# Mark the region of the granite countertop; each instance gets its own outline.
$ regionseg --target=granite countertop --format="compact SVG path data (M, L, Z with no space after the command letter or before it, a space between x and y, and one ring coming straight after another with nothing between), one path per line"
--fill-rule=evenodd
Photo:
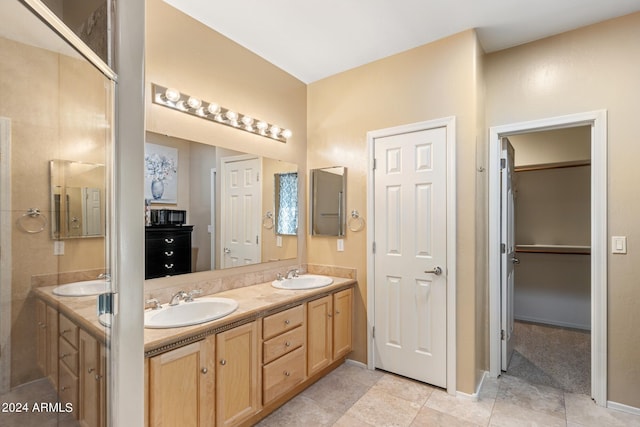
M191 342L199 340L226 326L252 320L265 314L280 309L352 286L356 280L330 276L333 280L333 284L322 288L303 290L286 290L274 288L270 282L228 290L204 296L226 297L238 301L238 309L226 317L197 325L176 328L158 329L144 328L144 350L146 356L151 356ZM96 306L96 296L78 297L62 297L54 295L52 291L56 286L35 288L35 295L44 300L88 332L103 342L107 341L109 329L99 324Z

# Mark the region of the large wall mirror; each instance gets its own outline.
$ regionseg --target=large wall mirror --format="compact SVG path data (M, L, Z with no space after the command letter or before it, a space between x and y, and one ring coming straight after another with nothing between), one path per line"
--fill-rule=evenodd
M186 225L193 225L192 240L192 272L223 269L239 266L298 258L298 168L296 164L248 153L148 132L146 142L177 149L177 202L172 204L152 203L151 209L175 209L187 211Z
M346 190L346 167L337 166L311 170L311 220L310 229L312 235L337 236L345 236L346 217L345 212Z
M51 197L51 238L56 239L62 239L96 237L103 237L105 232L105 166L101 164L62 160L50 160Z

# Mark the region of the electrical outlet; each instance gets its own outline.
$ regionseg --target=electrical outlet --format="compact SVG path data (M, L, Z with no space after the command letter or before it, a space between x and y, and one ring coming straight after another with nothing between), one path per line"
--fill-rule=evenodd
M54 241L54 254L55 256L59 256L64 255L65 248L64 243L64 241L58 240L56 241Z
M276 246L278 247L282 247L283 242L282 241L282 236L276 236Z

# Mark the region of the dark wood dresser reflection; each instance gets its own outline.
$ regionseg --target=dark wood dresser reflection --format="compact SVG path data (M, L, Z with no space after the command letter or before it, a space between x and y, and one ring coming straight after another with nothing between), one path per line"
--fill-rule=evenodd
M193 226L187 225L181 226L147 226L145 236L145 279L149 279L176 275L181 274L191 273L191 237Z

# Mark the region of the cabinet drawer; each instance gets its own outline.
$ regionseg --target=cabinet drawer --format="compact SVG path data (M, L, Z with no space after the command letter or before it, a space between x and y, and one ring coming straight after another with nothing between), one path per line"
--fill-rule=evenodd
M73 374L78 375L78 353L77 349L72 346L66 339L60 338L59 343L59 358L61 363L66 365Z
M266 404L290 390L303 381L305 376L305 354L304 347L301 347L296 350L263 367L263 404Z
M64 315L60 313L59 316L59 332L60 336L65 338L73 347L77 349L78 345L78 326L75 324Z
M301 325L296 328L268 340L263 343L263 363L268 363L287 353L291 352L304 344L304 329Z
M304 315L303 306L300 305L281 312L268 316L263 319L263 339L267 339L292 329L303 323Z
M58 387L60 401L63 405L63 409L67 408L63 404L70 403L73 409L73 414L76 419L78 418L78 378L69 370L65 364L61 362L59 365L59 383Z

